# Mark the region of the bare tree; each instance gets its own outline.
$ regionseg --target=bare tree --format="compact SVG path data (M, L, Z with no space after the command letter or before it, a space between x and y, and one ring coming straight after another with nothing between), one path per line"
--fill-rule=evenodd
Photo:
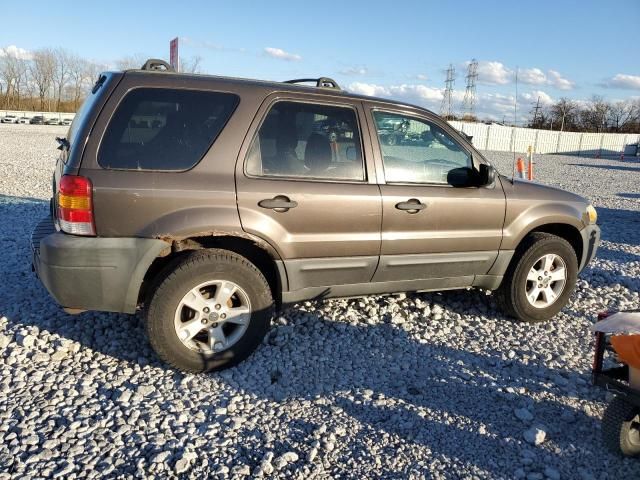
M202 57L198 55L191 57L187 59L180 57L179 63L181 72L190 73L202 73L201 67Z
M132 69L136 69L141 68L149 57L146 55L140 53L136 53L136 54L123 57L116 61L116 67L120 70Z
M640 114L640 102L634 102L630 100L619 101L610 105L609 112L609 119L612 129L616 132L624 132L630 124L637 122Z
M15 53L10 51L4 51L0 59L0 77L4 86L4 99L3 104L5 109L13 107L19 108L21 101L20 96L21 88L28 82L27 75L27 60Z
M68 58L69 69L70 96L73 102L73 108L75 111L79 107L81 99L86 90L89 73L89 66L90 62L76 55L73 55Z
M577 126L578 106L575 102L567 98L563 97L558 100L557 102L552 105L550 110L551 122L561 131L566 130L575 130L576 126Z
M70 74L69 70L69 66L71 54L63 49L59 48L54 51L55 67L55 72L53 78L53 82L55 89L56 111L60 111L60 106L64 89L68 82Z
M39 49L34 52L30 70L30 76L35 85L40 101L40 110L44 110L45 100L49 97L53 82L56 70L55 59L55 55L53 51L49 49Z
M607 122L611 107L609 103L605 101L603 97L594 95L586 107L581 110L580 117L583 129L587 131L599 132L606 131L608 123Z

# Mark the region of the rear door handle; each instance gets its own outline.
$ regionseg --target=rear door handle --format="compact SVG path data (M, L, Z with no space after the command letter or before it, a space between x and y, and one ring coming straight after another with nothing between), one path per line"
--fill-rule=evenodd
M282 213L287 212L289 209L297 207L298 203L289 199L289 198L283 195L278 195L271 199L264 199L257 203L261 208L271 209L277 212Z
M395 208L400 210L405 211L410 214L415 214L419 212L427 207L427 205L420 202L418 199L413 198L405 202L396 203Z

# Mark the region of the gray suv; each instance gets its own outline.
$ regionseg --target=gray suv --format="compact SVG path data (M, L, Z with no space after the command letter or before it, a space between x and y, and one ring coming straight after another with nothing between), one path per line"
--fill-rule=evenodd
M551 318L568 302L578 274L594 256L600 237L595 211L584 198L555 188L500 176L466 138L430 111L402 103L346 93L330 78L296 80L284 83L175 73L163 61L149 60L142 69L102 73L64 138L59 139L61 153L54 172L51 215L38 225L32 236L34 270L53 297L70 313L92 310L132 313L144 309L149 340L160 357L178 369L197 372L229 367L247 357L261 342L277 307L306 300L413 291L477 288L494 290L506 314L531 323ZM402 125L402 142L388 142L389 126Z

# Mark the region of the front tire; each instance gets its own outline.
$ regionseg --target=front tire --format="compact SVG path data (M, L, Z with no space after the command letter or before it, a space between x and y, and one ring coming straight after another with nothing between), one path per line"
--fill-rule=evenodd
M516 251L513 259L497 292L497 300L505 313L522 321L532 323L544 321L552 318L565 306L574 288L577 277L578 265L575 252L570 244L562 238L548 233L536 232L526 237L522 244Z
M614 453L622 454L626 456L636 456L640 455L640 410L632 404L620 397L616 396L607 406L603 416L602 425L602 432L603 440L607 448Z
M267 333L274 310L272 293L264 276L253 264L243 257L232 252L216 249L208 249L191 253L168 272L153 294L146 313L146 328L149 341L160 358L177 369L189 372L205 372L228 368L247 358L258 346Z

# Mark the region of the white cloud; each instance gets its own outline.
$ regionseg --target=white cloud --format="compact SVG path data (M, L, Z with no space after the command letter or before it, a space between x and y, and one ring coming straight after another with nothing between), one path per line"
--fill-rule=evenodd
M264 53L269 56L275 58L287 61L299 61L303 58L300 55L287 52L279 48L268 47L264 48Z
M550 95L545 92L541 90L536 90L527 93L523 93L519 95L519 101L527 104L532 103L536 103L539 98L541 106L548 106L552 105L555 101Z
M33 56L31 52L25 49L18 47L14 45L11 45L4 48L0 48L0 57L10 56L26 60L30 60Z
M625 89L640 89L640 76L631 75L625 74L617 74L606 81L604 85L611 87Z
M503 64L501 62L493 61L482 61L478 63L478 82L480 83L496 85L504 85L510 83L513 79L513 71L509 69Z
M369 73L369 71L367 67L361 66L359 67L351 67L344 69L339 72L340 73L344 75L352 76L365 75Z
M355 82L350 84L347 88L351 92L369 96L393 98L403 101L433 108L441 102L443 95L443 89L431 87L419 84L408 84L385 86L360 82ZM458 92L454 92L454 100L458 96Z
M547 83L547 77L541 69L537 68L532 68L530 69L523 69L518 72L518 80L525 84L536 85L542 85Z
M553 86L561 90L570 90L574 88L575 84L574 82L569 80L565 78L558 72L554 70L548 70L549 78L548 83Z
M371 83L355 82L348 85L347 90L356 93L364 95L395 99L427 108L439 114L443 95L444 89L419 84L381 85ZM506 117L507 121L512 121L514 112L514 96L497 93L479 92L476 98L475 113L478 118L501 121ZM522 122L529 117L530 105L540 99L541 106L547 106L553 103L554 99L548 94L540 89L533 91L520 93L518 97L518 121ZM461 114L462 104L464 97L464 89L453 90L452 99L454 113Z
M564 77L557 71L550 69L545 73L541 68L534 67L530 68L518 69L518 82L530 85L549 85L561 90L572 90L576 83ZM478 63L478 83L492 85L506 85L514 82L515 78L515 71L509 68L502 63L497 61L483 61ZM462 79L464 82L464 75Z

